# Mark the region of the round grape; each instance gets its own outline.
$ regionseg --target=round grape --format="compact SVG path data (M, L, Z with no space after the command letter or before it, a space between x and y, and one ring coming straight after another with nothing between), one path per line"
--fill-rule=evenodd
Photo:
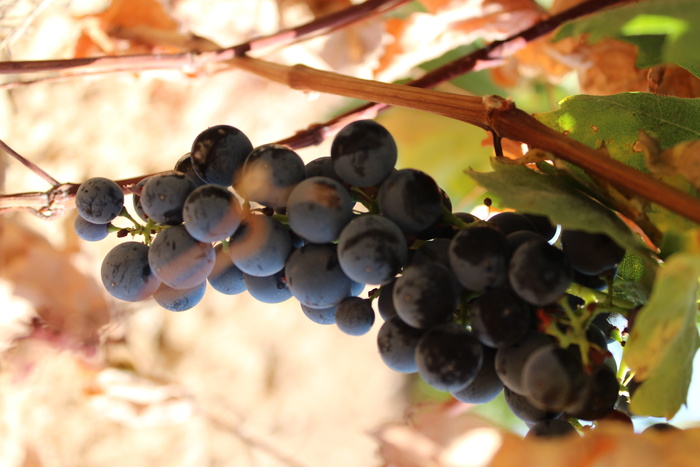
M509 252L509 247L505 235L495 228L488 226L474 226L460 230L451 241L449 252L450 265L460 284L471 291L481 292L490 288L502 286L507 283L507 271Z
M241 222L241 210L238 201L234 195L224 187L217 185L202 185L190 193L184 202L182 215L187 231L197 240L203 242L213 242L223 240L233 235Z
M95 224L106 224L110 222L120 215L124 205L124 195L118 184L112 180L101 177L94 177L87 180L80 185L76 193L75 200L75 204L79 215L84 219Z
M250 214L244 219L230 240L229 247L229 253L233 262L239 269L247 274L262 277L269 276L283 269L286 261L292 249L290 232L283 224L268 215Z
M288 286L294 296L304 305L314 308L326 308L337 305L344 298L350 296L352 285L352 281L344 273L339 264L335 244L308 244L296 250L290 255L285 267Z
M199 242L190 235L183 225L171 227L158 233L151 245L148 255L148 261L154 273L163 282L173 288L182 289L192 288L205 281L212 270L215 262L215 253L211 244Z
M245 134L235 127L224 125L218 125L209 128L200 133L193 142L191 151L192 165L197 175L207 183L228 186L232 185L237 172L243 164L249 153L253 150L253 146Z
M287 201L287 211L290 228L299 236L312 243L329 243L337 240L340 233L347 223L351 221L353 217L352 208L354 204L345 188L332 179L324 177L311 177L301 182L292 191Z
M101 278L106 290L114 297L125 301L134 302L147 299L157 290L161 283L151 270L148 259L150 247L138 242L129 241L119 244L109 251L103 260L101 268Z
M411 327L402 321L398 316L394 316L383 323L377 335L377 342L380 355L384 363L390 368L395 371L408 374L417 372L415 352L418 342L423 335L424 331Z
M453 274L447 267L435 262L420 265L412 265L405 268L402 275L397 278L393 290L393 303L399 317L410 326L417 328L427 328L445 321L456 309L458 298L458 292Z
M358 336L366 334L371 328L375 320L375 314L370 300L353 296L343 298L337 306L335 314L336 324L341 331L349 335Z
M77 235L82 239L86 241L94 242L102 240L108 236L109 232L109 223L105 224L96 224L85 220L82 216L78 215L74 221L74 229Z
M271 275L262 277L249 275L244 273L243 278L244 283L250 295L258 301L269 304L281 303L293 297L290 290L287 286L284 269Z
M228 251L224 250L222 244L218 244L215 248L215 264L207 279L212 288L221 293L227 295L237 295L247 290L243 279L243 273L232 261Z
M334 169L338 176L346 182L352 185L362 187L377 185L383 181L393 169L398 157L398 152L395 141L389 132L381 125L373 120L359 120L347 125L334 137L331 148L331 155Z
M203 282L193 287L184 289L174 289L163 283L153 295L154 300L163 308L170 311L180 312L191 309L199 303L204 296L206 288L206 282Z
M406 263L408 253L405 237L399 228L390 220L377 215L367 214L358 217L349 222L341 232L338 241L338 257L343 270L352 280L365 284L374 284L381 285L391 280Z
M529 303L539 306L551 305L564 295L571 282L572 272L569 262L561 251L545 241L540 241L529 241L517 248L510 258L508 273L509 283L516 294Z
M393 221L405 232L419 232L432 226L438 219L442 212L442 198L440 190L435 181L427 174L421 171L413 169L402 169L391 174L380 186L377 201L382 214Z
M195 188L195 184L190 179L181 173L172 171L166 173L154 175L148 178L143 187L140 198L141 205L146 216L156 222L162 225L177 225L183 222L182 211L186 199Z

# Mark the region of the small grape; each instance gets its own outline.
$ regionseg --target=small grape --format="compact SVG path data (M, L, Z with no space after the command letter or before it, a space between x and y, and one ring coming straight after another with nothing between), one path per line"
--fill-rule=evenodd
M619 246L607 235L598 233L591 233L583 231L564 229L561 234L562 250L575 270L588 275L598 275L611 270L615 269L622 260L625 254L625 250Z
M141 205L145 214L150 219L162 225L177 225L183 222L182 212L185 201L191 192L195 189L195 185L192 180L181 173L172 171L166 173L154 175L148 178L143 187L140 198Z
M212 270L215 262L215 253L211 244L199 242L191 236L183 225L171 227L159 233L151 244L148 256L148 261L155 275L170 287L181 289L192 288L205 281Z
M94 177L87 180L81 184L76 193L75 202L78 213L82 218L94 224L106 224L110 222L120 215L124 205L124 195L118 184L112 180L101 177Z
M191 288L181 289L174 289L162 283L153 295L154 300L164 309L177 312L185 311L194 307L201 301L205 293L206 287L206 282L203 282Z
M229 254L234 263L239 269L247 274L264 277L269 276L283 269L286 261L292 249L290 232L285 226L275 219L265 215L251 214L245 217L230 240L229 247Z
M223 244L218 244L215 248L215 263L213 268L207 279L212 288L221 293L227 295L235 295L246 291L246 287L243 278L243 272L233 263L229 254L223 248Z
M529 241L518 247L512 255L509 263L508 276L511 287L520 297L529 303L539 306L551 305L564 295L571 282L572 272L569 262L562 251L543 240L539 241Z
M537 233L537 229L533 222L524 215L516 212L503 212L496 214L488 219L489 223L498 227L506 236L514 232L524 231L528 231Z
M379 184L390 174L397 160L398 152L393 136L381 125L374 120L359 120L347 125L334 137L331 148L331 155L334 169L338 176L346 182L354 186L365 187Z
M463 326L456 323L444 323L430 328L420 339L416 347L416 363L419 373L427 383L436 389L444 391L458 391L473 381L480 370L483 360L483 347L476 337Z
M452 392L453 397L462 402L473 404L479 404L488 402L496 398L502 391L504 386L497 374L495 370L494 361L496 350L486 346L482 346L483 354L483 361L481 367L472 381L463 388Z
M324 308L312 308L302 304L301 305L302 310L305 316L315 323L323 325L331 325L336 324L335 314L337 307L336 305Z
M451 241L449 252L449 259L451 267L460 284L469 290L476 292L481 292L493 287L503 286L507 281L507 269L509 253L508 243L504 234L491 226L475 226L460 230Z
M232 185L237 172L243 164L249 153L253 150L253 146L245 134L235 127L224 125L217 125L201 132L194 140L191 151L192 165L196 174L207 183L228 186Z
M417 328L427 328L445 321L456 309L458 297L456 282L452 273L447 267L435 262L431 262L420 265L412 265L405 268L402 275L397 278L393 290L393 303L399 317L410 326Z
M549 438L579 434L576 430L570 423L565 420L559 419L548 419L539 421L533 424L525 436L525 438Z
M366 334L371 328L375 320L375 314L370 301L359 297L351 296L343 299L337 306L335 314L336 324L341 331L349 335L358 336Z
M585 374L581 363L572 352L552 345L543 347L532 353L525 363L522 372L522 383L528 398L532 404L549 411L556 412L563 411L567 406L575 401L580 394L585 382Z
M293 297L290 290L287 286L284 269L271 275L262 277L258 276L254 276L244 273L243 280L249 294L258 301L269 304L281 303Z
M470 314L470 321L472 330L482 343L490 347L501 348L512 346L524 338L531 327L532 319L532 312L531 307L510 290L491 289L478 297L471 301Z
M394 316L383 323L379 330L377 337L377 342L380 355L384 363L390 368L395 371L408 374L417 372L415 352L419 339L423 336L424 331L411 327L402 321L398 316Z
M377 201L382 214L393 221L405 232L419 232L432 226L438 219L442 212L442 197L438 185L429 175L421 171L413 169L402 169L391 174L380 186Z
M314 308L326 308L337 305L344 298L350 296L352 285L352 281L345 274L339 265L335 244L307 244L291 253L286 263L286 270L287 284L293 295L304 305Z
M182 216L187 230L196 240L203 242L213 242L223 240L233 235L241 222L241 208L235 196L224 187L217 185L202 185L191 192L187 197L183 206Z
M175 171L185 174L194 184L197 187L201 186L207 183L198 175L194 169L192 162L191 153L188 152L182 156L176 163L174 167Z
M352 208L354 204L345 188L337 182L329 178L323 177L311 177L301 182L292 191L287 201L287 210L290 228L299 236L312 243L328 243L336 241L341 231L353 217Z
M276 144L267 144L254 148L246 158L239 177L236 181L235 185L237 192L248 200L274 208L282 208L286 206L289 195L294 187L300 182L306 178L306 171L304 163L300 156L292 150L284 146Z
M360 283L381 285L391 280L407 262L408 251L405 238L400 229L389 219L377 215L367 214L358 217L349 222L341 232L338 241L338 255L341 267L347 276Z
M109 223L105 224L96 224L85 220L82 216L78 215L74 221L74 229L77 235L82 239L86 241L94 242L102 240L108 236L109 232Z
M137 242L129 241L119 244L109 251L103 260L101 268L101 278L106 290L114 297L125 301L134 302L147 299L157 290L161 283L151 270L148 259L150 250L147 245Z

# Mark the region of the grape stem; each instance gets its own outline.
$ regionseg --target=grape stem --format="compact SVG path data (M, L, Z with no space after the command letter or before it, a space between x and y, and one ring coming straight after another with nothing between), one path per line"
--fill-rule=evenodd
M616 297L614 297L610 294L603 292L575 283L571 283L566 293L582 298L586 303L597 302L602 302L610 311L624 315L627 315L631 310L635 309L638 305L628 300Z

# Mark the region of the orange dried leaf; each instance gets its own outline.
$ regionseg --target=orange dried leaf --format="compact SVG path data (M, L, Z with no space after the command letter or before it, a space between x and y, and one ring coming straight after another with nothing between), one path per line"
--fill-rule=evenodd
M14 294L27 300L32 304L43 322L53 333L57 333L79 345L94 345L99 341L99 329L110 321L109 308L102 289L93 278L82 273L74 266L68 252L57 250L43 237L15 223L0 222L0 238L2 238L3 260L0 275L13 284Z

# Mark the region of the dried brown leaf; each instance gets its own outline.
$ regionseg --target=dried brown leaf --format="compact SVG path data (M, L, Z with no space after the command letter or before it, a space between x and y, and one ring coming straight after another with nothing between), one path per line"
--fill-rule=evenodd
M99 329L110 321L109 308L102 288L93 278L84 274L75 267L68 252L58 250L43 237L19 224L0 219L0 240L2 244L2 253L0 269L0 276L12 283L14 294L31 302L42 322L42 326L37 328L37 333L44 326L49 329L42 331L57 338L57 334L76 345L93 346L99 342Z
M478 39L488 41L499 40L533 25L541 16L541 11L535 2L530 0L482 0L460 1L432 0L424 3L429 13L417 12L404 19L393 18L387 21L387 31L392 39L375 73L376 79L388 81L403 77L419 64L435 58L460 45L467 45Z

